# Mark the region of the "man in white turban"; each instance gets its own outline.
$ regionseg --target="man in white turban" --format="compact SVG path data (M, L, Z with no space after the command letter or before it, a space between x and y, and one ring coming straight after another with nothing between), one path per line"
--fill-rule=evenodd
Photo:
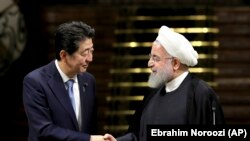
M152 72L149 79L149 86L153 88L156 88L166 83L166 91L168 91L168 89L173 90L177 88L181 83L188 73L188 67L191 66L195 66L198 62L198 54L194 49L190 42L182 35L176 32L175 32L166 26L162 26L159 30L158 35L153 45L150 55L150 59L147 65L151 68ZM169 58L167 61L168 64L170 60L172 65L173 67L172 69L170 65L161 64L165 62L165 59L157 59L160 58L165 55L163 54L167 54L165 58ZM172 82L167 84L166 82L168 82L172 80L178 76L181 76L178 79ZM156 61L158 60L163 60L161 61ZM157 73L156 69L158 69Z
M121 141L146 141L147 139L147 125L217 125L225 123L223 111L216 94L210 86L208 86L206 82L198 78L189 72L189 66L195 66L198 62L198 55L188 40L182 35L172 30L166 26L162 26L159 31L158 35L152 46L148 65L152 72L151 73L148 82L150 87L155 88L154 92L145 96L139 109L136 110L134 117L130 124L127 134L116 139L111 134L106 134L104 138L114 141L116 140ZM153 138L147 140L158 140ZM211 128L216 126L210 126Z
M175 32L166 26L162 26L159 31L158 35L156 39L164 48L170 55L179 59L182 64L186 64L188 66L194 66L198 63L197 58L198 60L198 55L196 51L193 48L193 47L189 41L182 35L176 32Z

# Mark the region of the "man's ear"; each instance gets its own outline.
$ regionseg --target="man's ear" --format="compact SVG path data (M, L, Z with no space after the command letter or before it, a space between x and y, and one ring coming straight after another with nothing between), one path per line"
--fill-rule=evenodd
M180 68L181 64L179 59L174 57L172 60L173 67L174 71L178 70Z
M62 60L66 58L67 52L65 50L61 50L60 53L60 57Z

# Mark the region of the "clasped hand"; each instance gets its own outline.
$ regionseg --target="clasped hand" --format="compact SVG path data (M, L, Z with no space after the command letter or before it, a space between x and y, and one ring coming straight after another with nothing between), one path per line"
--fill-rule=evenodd
M106 133L108 134L103 135L105 136L99 135L91 135L90 141L118 141L114 138L116 137L114 137L110 134Z

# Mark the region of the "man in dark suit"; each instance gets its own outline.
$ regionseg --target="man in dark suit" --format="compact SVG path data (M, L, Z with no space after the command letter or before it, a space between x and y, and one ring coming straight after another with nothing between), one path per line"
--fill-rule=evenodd
M104 136L98 135L92 135L96 133L97 112L95 88L96 83L94 76L86 71L89 64L93 59L93 39L96 31L88 25L82 22L72 21L74 22L68 22L60 25L57 30L55 36L55 48L56 46L55 55L56 59L52 61L48 64L37 69L31 72L24 77L23 84L23 103L28 120L29 132L28 140L31 141L102 141ZM72 89L67 84L68 79L73 83ZM69 93L68 90L72 90Z

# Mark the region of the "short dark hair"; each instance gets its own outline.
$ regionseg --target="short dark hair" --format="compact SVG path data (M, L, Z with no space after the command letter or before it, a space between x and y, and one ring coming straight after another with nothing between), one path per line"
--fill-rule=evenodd
M72 22L67 22L60 25L58 27L55 34L55 43L56 59L60 60L60 51L63 50L64 50L70 54L72 54L79 49L79 42L90 38L93 39L95 35L95 30L90 26L83 22L79 21L70 21Z

